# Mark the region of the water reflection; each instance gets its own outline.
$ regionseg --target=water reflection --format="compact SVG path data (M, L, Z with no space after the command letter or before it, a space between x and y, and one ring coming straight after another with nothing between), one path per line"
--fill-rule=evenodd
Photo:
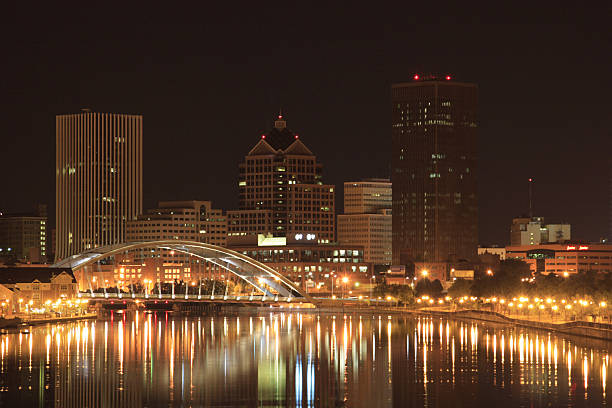
M323 315L274 313L261 316L227 316L184 318L163 314L114 315L110 321L92 321L32 328L30 332L7 334L0 336L0 405L76 407L117 406L133 407L180 406L457 406L489 405L493 399L500 406L547 406L572 405L597 406L606 404L610 343L560 337L550 333L425 317L417 318L380 315Z

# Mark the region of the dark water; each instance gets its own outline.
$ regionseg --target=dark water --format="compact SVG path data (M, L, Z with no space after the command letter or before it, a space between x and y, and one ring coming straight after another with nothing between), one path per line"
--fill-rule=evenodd
M227 406L341 406L360 407L451 406L462 407L485 406L603 406L608 402L609 343L579 339L571 340L545 332L440 319L374 315L338 316L276 313L263 316L229 316L185 318L159 314L137 314L130 319L116 314L112 320L35 327L28 333L1 335L0 406L106 407Z

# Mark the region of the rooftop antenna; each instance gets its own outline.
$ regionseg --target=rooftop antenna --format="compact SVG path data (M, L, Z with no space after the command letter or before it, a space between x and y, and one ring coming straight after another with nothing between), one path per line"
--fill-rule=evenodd
M279 114L277 119L275 120L274 125L276 129L281 130L285 129L286 127L286 121L283 117L282 113L282 109L283 108L279 109Z
M528 180L529 184L529 217L530 219L533 218L532 196L532 190L533 178L529 178Z

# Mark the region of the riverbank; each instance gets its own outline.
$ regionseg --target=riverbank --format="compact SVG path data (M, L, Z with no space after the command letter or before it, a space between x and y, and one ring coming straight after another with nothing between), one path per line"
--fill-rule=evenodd
M50 323L60 323L81 320L97 319L97 314L93 313L89 313L87 314L77 315L73 316L59 317L53 317L37 319L25 319L21 318L17 319L13 322L9 322L2 327L2 329L13 329L28 326L33 326L45 324Z

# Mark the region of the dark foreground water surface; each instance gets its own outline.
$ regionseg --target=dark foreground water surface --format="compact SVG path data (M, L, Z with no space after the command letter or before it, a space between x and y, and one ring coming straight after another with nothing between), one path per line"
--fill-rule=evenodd
M609 343L583 339L570 339L540 331L424 317L419 318L381 315L327 315L276 313L259 316L174 317L170 314L139 314L129 317L115 315L110 321L91 321L35 327L28 333L3 334L0 338L0 406L33 406L80 407L297 406L403 407L438 406L472 407L477 406L603 406L608 400Z

